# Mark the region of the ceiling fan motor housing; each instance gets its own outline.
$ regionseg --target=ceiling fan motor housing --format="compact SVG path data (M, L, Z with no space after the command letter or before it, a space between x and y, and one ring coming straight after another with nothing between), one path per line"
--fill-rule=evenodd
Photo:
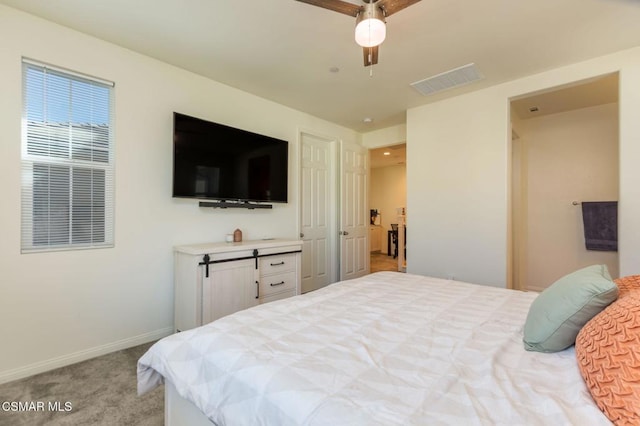
M384 40L386 36L386 18L421 0L362 0L362 4L358 5L352 2L343 0L295 0L350 16L356 18L355 38L357 43L363 47L364 65L365 67L373 65L378 63L378 56L379 46Z

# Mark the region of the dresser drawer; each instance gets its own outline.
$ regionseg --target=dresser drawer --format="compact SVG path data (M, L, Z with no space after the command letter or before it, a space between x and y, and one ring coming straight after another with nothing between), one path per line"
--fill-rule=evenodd
M260 304L268 303L271 302L295 296L296 295L295 290L291 290L271 295L270 295L260 299Z
M271 275L265 277L261 277L260 284L260 297L282 292L289 290L296 290L296 273L292 271L286 273Z
M281 273L295 270L296 262L296 254L282 254L280 255L276 255L260 258L260 272L261 276Z

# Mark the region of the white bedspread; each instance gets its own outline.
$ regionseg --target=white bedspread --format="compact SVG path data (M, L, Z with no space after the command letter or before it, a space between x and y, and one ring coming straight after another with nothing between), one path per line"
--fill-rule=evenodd
M165 378L173 383L180 395L196 405L217 425L439 425L589 425L610 424L593 402L579 373L573 348L554 354L533 353L523 350L522 331L528 308L537 294L502 289L399 273L385 272L335 284L308 294L263 305L231 315L204 326L167 337L153 346L138 362L138 387L140 394L150 390Z

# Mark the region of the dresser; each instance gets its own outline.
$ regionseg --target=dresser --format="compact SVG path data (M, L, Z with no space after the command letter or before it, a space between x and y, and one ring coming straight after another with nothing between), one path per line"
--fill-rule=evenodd
M293 296L301 293L301 262L302 240L271 239L226 243L195 244L174 247L175 270L174 285L174 331L182 331L205 324L232 313L253 306Z

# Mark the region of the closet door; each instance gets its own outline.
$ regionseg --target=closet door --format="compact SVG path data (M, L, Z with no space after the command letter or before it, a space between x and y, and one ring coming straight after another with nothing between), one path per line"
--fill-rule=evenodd
M328 285L331 281L331 260L332 235L331 230L333 228L331 212L335 205L335 195L331 185L334 169L331 164L332 142L307 134L303 134L301 150L301 238L303 242L302 277L302 294Z
M340 230L341 244L341 281L365 275L369 272L369 256L368 243L369 213L367 209L367 149L359 145L343 143L341 149L341 205L342 209Z

